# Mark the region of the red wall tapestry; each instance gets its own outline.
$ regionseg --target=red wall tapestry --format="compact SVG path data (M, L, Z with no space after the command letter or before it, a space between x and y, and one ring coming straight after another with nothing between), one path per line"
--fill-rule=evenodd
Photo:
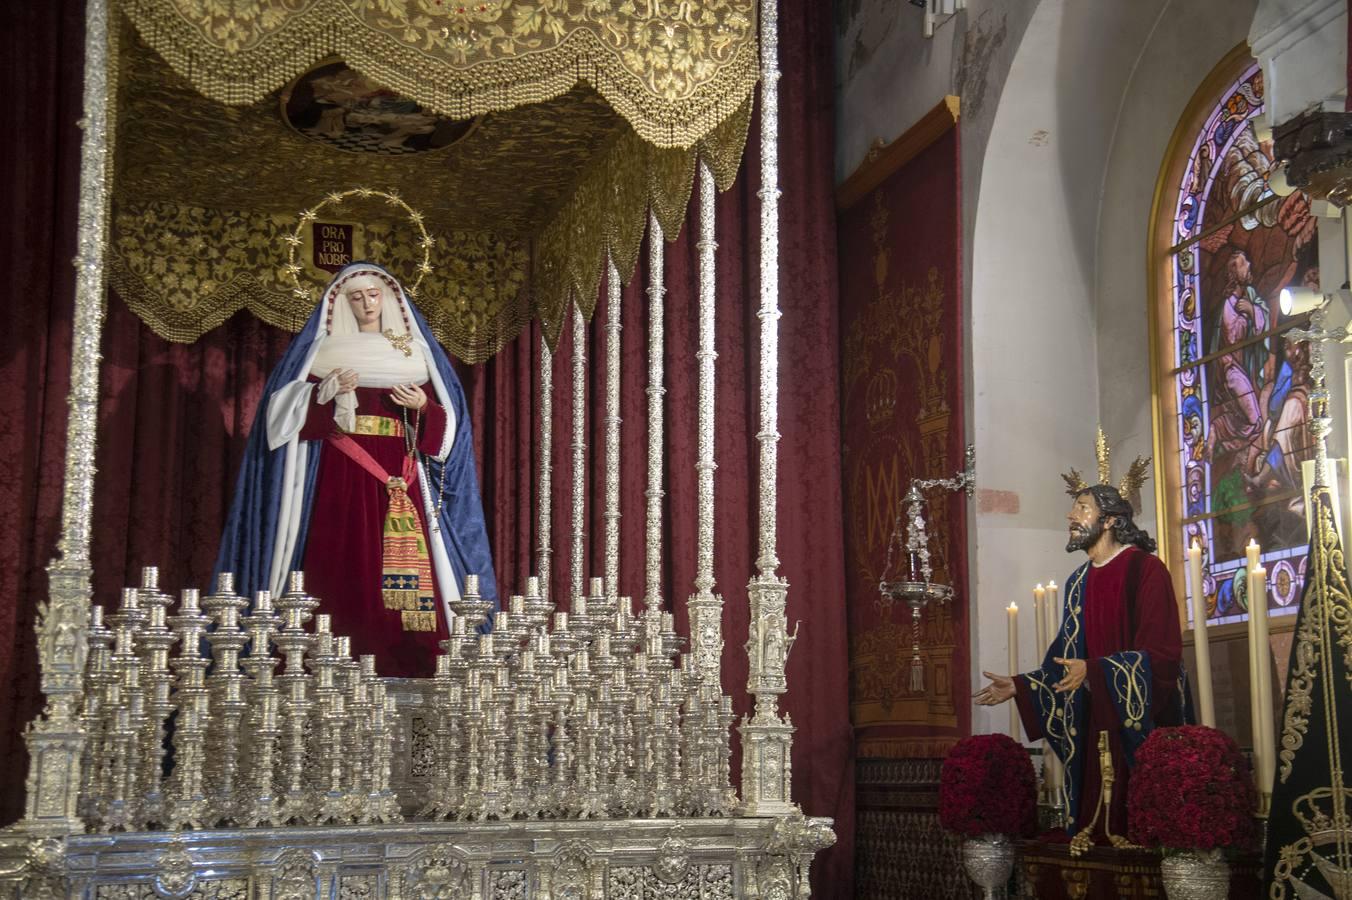
M954 741L970 732L966 495L937 492L929 494L930 547L935 580L955 587L952 603L924 613L920 635L925 689L911 690L912 628L909 607L884 604L879 591L899 503L913 477L948 477L962 467L964 448L958 133L952 113L942 104L922 123L868 164L843 187L838 221L842 352L842 435L847 597L850 634L851 708L859 758L942 757ZM948 116L935 127L936 114Z

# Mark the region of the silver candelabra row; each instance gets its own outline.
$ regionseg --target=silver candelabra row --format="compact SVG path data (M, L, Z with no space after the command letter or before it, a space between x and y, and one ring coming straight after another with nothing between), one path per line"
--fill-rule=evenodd
M301 573L291 573L287 591L275 600L268 591L258 592L252 604L234 591L232 574L221 574L214 594L201 599L197 590L184 590L173 614L174 599L159 589L157 570L146 568L140 587L124 589L119 610L105 617L101 607L93 606L82 715L87 738L81 773L80 810L86 821L105 831L259 825L385 822L400 818L398 801L390 786L394 733L394 701L375 672L374 657L351 658L349 638L332 634L328 616L313 614L320 602L305 593Z
M671 614L648 609L635 617L631 598L605 595L602 578L592 578L589 595L575 598L569 611L557 611L540 593L537 579L529 578L526 595L510 597L509 609L493 614L491 633L481 633L470 626L483 620L489 604L477 596L477 578L470 576L464 596L452 605L456 614L433 680L434 729L431 789L421 815L435 819L713 815L732 813L736 800L729 778L732 704L717 682L700 678L692 656L682 652Z
M233 575L223 573L210 597L185 589L177 603L159 588L157 570L147 568L140 587L125 589L117 612L93 607L81 718L87 737L81 771L80 814L93 826L106 831L298 824L375 823L401 820L399 799L391 788L392 761L401 720L370 655L353 660L348 637L336 635L297 571L280 598L260 591L251 602L235 592ZM730 781L731 700L715 680L701 678L676 636L672 614L651 610L635 616L630 598L604 595L601 578L566 611L556 612L532 577L524 596L511 596L508 609L492 614L472 574L454 610L431 685L431 778L419 819L482 819L730 814L737 803Z

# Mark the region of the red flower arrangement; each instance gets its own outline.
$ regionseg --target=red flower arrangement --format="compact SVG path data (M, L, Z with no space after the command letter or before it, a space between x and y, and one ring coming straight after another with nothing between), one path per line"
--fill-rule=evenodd
M1221 731L1201 725L1155 729L1136 752L1128 790L1129 838L1136 843L1173 850L1247 849L1255 845L1256 829L1253 814L1257 802L1249 763L1232 739Z
M975 837L986 834L1025 836L1033 834L1036 823L1036 778L1030 758L1024 747L1003 733L968 737L958 742L948 754L942 766L939 793L939 814L942 828L966 837Z

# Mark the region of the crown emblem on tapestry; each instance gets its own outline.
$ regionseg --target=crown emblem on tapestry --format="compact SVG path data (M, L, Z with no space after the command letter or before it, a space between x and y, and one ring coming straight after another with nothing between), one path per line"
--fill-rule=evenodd
M1139 492L1147 477L1151 458L1138 456L1130 465L1116 487L1123 498L1132 498ZM1097 464L1098 484L1112 486L1111 475L1111 450L1103 430L1100 425L1097 430L1095 445L1095 455ZM1063 473L1062 477L1067 487L1067 493L1073 496L1090 486L1078 470L1073 468L1067 473Z
M885 366L873 375L868 386L866 394L866 414L869 425L876 431L891 421L896 406L898 385L895 371Z

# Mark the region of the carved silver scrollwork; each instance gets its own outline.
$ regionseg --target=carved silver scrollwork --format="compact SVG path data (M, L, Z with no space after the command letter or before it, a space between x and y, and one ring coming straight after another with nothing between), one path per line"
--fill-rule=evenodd
M684 880L690 866L690 844L682 838L678 827L659 845L657 857L653 866L653 870L658 879L668 884L676 884Z
M157 860L153 885L157 894L166 900L180 900L190 895L197 884L197 875L193 861L181 842L173 841Z
M529 894L529 880L527 872L521 869L494 870L490 876L490 894L491 900L528 900Z
M396 896L405 900L459 900L478 893L473 888L473 876L469 866L451 845L441 845L427 848L418 852L397 872L395 882Z
M297 849L292 849L284 852L278 860L277 873L273 878L271 900L308 900L319 896L318 869L318 860L313 852Z

